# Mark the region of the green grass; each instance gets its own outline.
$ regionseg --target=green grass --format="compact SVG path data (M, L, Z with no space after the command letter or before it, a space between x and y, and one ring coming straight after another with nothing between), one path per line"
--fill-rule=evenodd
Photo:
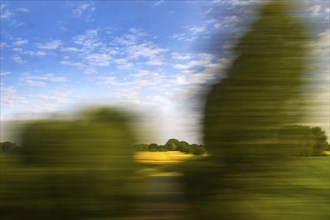
M237 181L235 186L224 189L220 187L211 196L199 201L192 201L201 211L202 216L198 219L213 220L213 219L220 220L224 219L239 220L262 220L266 219L279 220L330 220L330 157L302 157L292 159L289 167L281 172L268 172L249 175L243 175L239 174L233 178ZM198 161L195 162L196 171L204 165L202 160L198 166ZM197 190L203 193L208 192L201 186ZM210 179L206 176L204 181L212 181L212 176ZM194 177L189 180L191 181L200 179Z

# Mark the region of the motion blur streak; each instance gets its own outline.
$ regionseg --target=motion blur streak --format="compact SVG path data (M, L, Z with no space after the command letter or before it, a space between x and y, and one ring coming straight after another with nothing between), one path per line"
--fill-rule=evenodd
M210 156L205 159L192 161L182 167L187 185L187 193L191 203L199 213L197 219L255 220L260 219L300 219L329 219L329 192L326 186L328 176L322 171L321 184L308 185L313 178L310 171L303 170L300 166L311 166L311 161L296 158L295 146L291 145L288 139L281 138L283 128L293 124L301 123L304 113L304 106L303 89L307 81L306 74L308 67L306 47L308 40L303 20L293 15L293 3L288 1L272 1L261 6L259 15L235 48L236 58L223 79L212 86L206 98L206 103L204 111L204 142ZM218 42L213 42L215 49Z
M1 219L12 220L76 220L105 219L128 220L195 220L328 220L330 216L329 203L329 157L304 157L319 154L327 141L322 129L299 125L304 117L307 101L304 97L306 86L310 81L305 75L309 70L306 47L308 40L303 20L292 13L294 9L292 2L276 0L261 4L258 16L245 35L241 38L234 51L236 58L220 81L213 84L208 91L203 110L203 135L206 153L204 147L199 154L178 156L178 152L167 153L163 152L134 153L137 137L141 128L134 127L136 117L120 109L102 107L82 111L70 119L54 118L25 122L19 134L21 149L16 155L0 154L1 164ZM149 144L155 149L174 151L179 149L176 143L189 148L188 143L171 138L165 146L159 147L155 144ZM321 140L312 153L310 147L313 134ZM212 42L214 48L218 48L219 40ZM185 153L189 153L186 147Z
M109 108L97 108L83 111L70 120L58 119L49 119L26 122L21 132L21 139L22 151L17 157L2 155L1 162L1 213L2 219L57 219L94 219L109 218L121 215L129 211L134 201L134 192L136 192L134 180L134 174L136 167L133 160L133 151L132 146L136 138L131 125L133 118L123 111Z

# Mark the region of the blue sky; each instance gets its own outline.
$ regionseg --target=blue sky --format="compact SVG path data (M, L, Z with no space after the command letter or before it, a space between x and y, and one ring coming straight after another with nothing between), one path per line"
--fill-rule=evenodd
M248 5L258 4L256 0L220 0L216 1L1 1L1 121L44 117L50 113L73 111L83 105L102 104L127 107L146 116L145 126L152 131L149 136L150 140L160 144L171 138L183 139L189 142L200 142L199 123L200 116L196 110L196 103L203 84L209 83L220 77L222 72L231 61L230 53L226 52L240 32L240 25L248 20L243 16L249 14ZM318 61L317 68L319 83L315 106L320 106L323 113L328 90L327 84L329 67L326 61L329 56L329 18L330 8L327 0L304 1L301 12L315 23L314 37L311 45ZM214 56L207 46L213 33L220 33L223 38L219 45L223 52L220 56ZM313 123L327 125L322 118L311 117Z

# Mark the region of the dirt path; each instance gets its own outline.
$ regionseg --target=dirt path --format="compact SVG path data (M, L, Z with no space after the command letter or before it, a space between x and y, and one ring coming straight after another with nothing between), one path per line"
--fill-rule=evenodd
M189 209L187 204L184 198L183 191L183 187L180 181L180 176L175 175L171 175L161 174L163 175L151 176L145 187L144 193L142 193L141 198L136 209L133 217L129 218L129 220L185 220L192 219L189 216Z

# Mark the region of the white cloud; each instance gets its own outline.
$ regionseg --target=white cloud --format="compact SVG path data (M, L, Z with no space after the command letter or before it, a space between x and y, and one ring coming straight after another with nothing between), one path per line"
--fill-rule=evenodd
M60 64L67 65L74 67L78 69L84 73L90 75L88 74L93 74L97 71L92 67L87 65L81 62L77 62L65 60L60 62L62 63Z
M140 37L144 37L148 34L141 29L135 28L130 28L129 31L136 36Z
M14 17L15 16L13 12L12 11L8 9L6 4L2 3L1 6L1 13L0 18L4 20L8 20Z
M4 42L0 42L0 48L3 48L8 47L8 44Z
M37 48L42 49L50 50L54 50L58 48L62 45L62 41L60 40L54 40L47 43L43 44L39 44L38 43Z
M72 101L67 97L69 97L66 92L65 92L56 91L49 94L33 94L29 96L34 99L39 99L39 101L48 102L43 104L49 104L53 106L57 104L68 104Z
M80 18L81 17L85 17L86 21L88 22L92 21L92 16L95 10L95 4L92 2L79 2L78 5L76 5L72 12L74 17Z
M147 42L147 43L140 44L129 46L127 49L128 56L134 59L136 59L140 57L153 58L162 53L167 51L167 49L161 48L157 46L157 45L151 42Z
M134 77L138 78L142 78L145 77L150 79L151 78L155 78L156 76L156 78L160 77L160 74L154 71L149 70L145 70L141 69L143 70L139 70L135 73Z
M182 33L176 33L172 35L171 38L173 39L183 41L181 40L187 41L191 41L192 39L192 38L187 36L186 34Z
M165 3L165 1L163 0L158 0L160 1L156 1L154 4L154 6L158 6L166 4Z
M205 69L203 71L199 72L196 73L190 70L185 70L181 72L177 76L174 81L175 84L180 85L192 85L203 84L214 80L220 69L221 65L219 64L213 64L211 65L210 65Z
M134 65L127 60L125 59L114 59L113 62L114 63L118 65L117 68L120 69L131 69L133 66Z
M109 54L104 54L106 53L100 54L96 53L92 53L87 55L86 60L91 64L89 65L96 66L109 66L111 57Z
M22 25L24 24L16 19L15 13L18 12L23 12L23 11L19 9L17 10L13 9L9 9L6 3L1 2L1 9L0 18L2 22L6 21L7 24L12 27L18 27Z
M13 55L12 58L13 61L19 64L22 64L26 62L22 59L22 57L18 55Z
M28 43L28 40L20 38L18 38L14 43L14 45L19 46L24 45Z
M7 108L11 108L18 104L26 103L26 99L23 97L17 94L17 90L13 87L9 87L1 86L0 88L1 100L0 98L1 105L2 107Z
M61 51L66 52L79 52L80 50L78 48L74 47L67 47L65 48L61 48Z
M310 52L314 53L312 54L319 57L322 59L323 58L329 59L330 49L330 29L329 29L319 34L317 39L309 43Z
M241 6L253 4L260 3L264 3L270 0L229 0L231 1L225 0L215 0L212 2L222 4L228 4L232 5Z
M206 27L200 26L196 26L188 28L189 31L193 33L191 34L199 34L201 32L205 31Z
M6 71L2 71L1 69L0 74L0 76L5 76L10 75L10 72Z
M185 70L192 69L196 67L202 66L206 66L210 64L211 64L212 60L214 59L213 55L206 53L202 53L198 55L198 59L194 59L187 63L183 64L182 63L178 64L174 64L173 67L177 69Z
M27 13L31 11L30 10L26 8L17 8L16 11L19 12Z
M321 9L321 5L315 5L311 7L306 10L308 11L314 16L316 16L320 15L322 7Z
M172 59L179 60L186 60L192 58L188 55L185 55L174 52L172 53L171 54Z
M101 82L99 83L110 85L116 85L117 83L117 79L116 77L111 75L112 76L107 76L97 77L97 79Z
M114 44L124 45L127 46L134 45L137 41L137 37L135 35L131 34L124 34L124 35L120 37L116 37L113 41Z
M24 51L23 54L31 56L42 57L47 55L49 54L43 51Z
M84 34L79 35L73 38L74 43L82 46L87 49L91 49L99 47L103 45L98 39L98 31L95 29L88 29L90 30L86 30Z
M66 78L63 76L57 76L54 74L37 75L33 75L25 74L19 79L21 80L26 84L30 86L46 86L48 82L49 83L55 83L62 82L66 81Z

